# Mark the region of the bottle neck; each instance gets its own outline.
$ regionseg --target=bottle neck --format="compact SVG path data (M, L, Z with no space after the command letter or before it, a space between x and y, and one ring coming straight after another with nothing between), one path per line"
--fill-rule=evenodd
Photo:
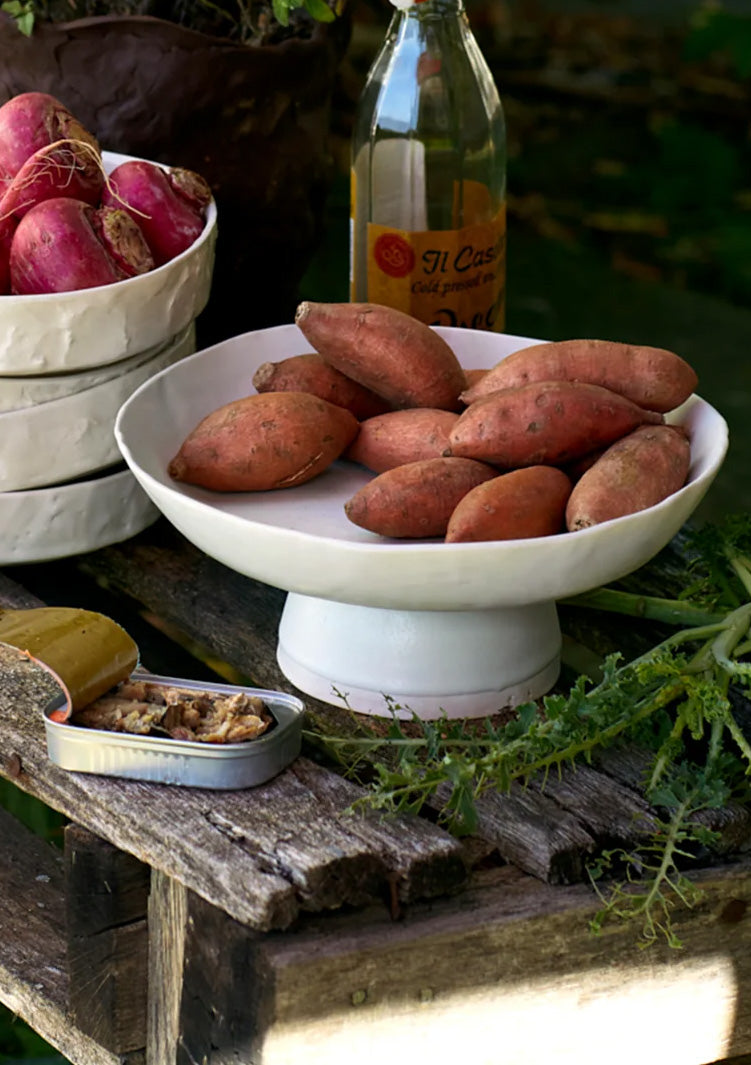
M402 0L394 5L398 10L394 13L404 18L415 19L419 20L450 17L465 14L464 0L416 0L410 3L406 0Z

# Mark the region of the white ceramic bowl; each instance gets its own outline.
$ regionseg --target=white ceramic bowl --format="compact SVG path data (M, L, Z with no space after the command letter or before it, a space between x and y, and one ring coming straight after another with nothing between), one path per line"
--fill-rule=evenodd
M195 351L195 324L191 323L167 343L118 364L119 372L92 386L36 405L0 413L0 492L25 490L68 481L119 462L121 458L113 431L115 418L122 403L149 377Z
M159 512L128 469L117 469L86 480L65 485L26 491L0 493L0 566L54 560L96 549L124 540L143 530L159 516Z
M277 656L283 674L302 691L333 704L383 716L479 717L542 695L554 685L560 668L561 635L554 601L617 579L645 563L673 537L699 503L721 466L727 447L727 425L719 413L696 395L670 417L688 427L693 459L687 484L672 496L648 510L583 530L537 539L479 543L388 540L355 527L345 516L344 502L373 476L362 468L340 460L314 480L290 490L261 493L219 494L171 481L167 464L200 419L221 405L252 392L252 375L260 363L311 350L295 326L283 326L242 335L192 356L152 378L126 402L116 418L115 433L121 452L146 492L163 513L196 546L237 572L289 591L280 622ZM539 341L526 338L445 328L440 330L466 367L489 367L514 350Z
M372 476L361 468L341 460L310 482L294 489L259 493L220 494L178 483L168 476L167 465L197 421L221 405L253 391L252 375L262 362L312 350L294 325L246 333L198 353L153 377L130 397L117 416L115 435L124 458L156 505L187 538L208 554L241 573L287 590L351 604L414 610L468 610L557 600L616 579L643 565L673 537L699 503L719 470L727 448L727 425L719 412L695 395L669 417L690 430L693 460L686 486L653 508L580 531L542 538L499 542L447 544L442 542L388 540L355 527L344 515L343 503ZM459 329L439 328L466 367L491 366L511 352L539 340Z
M55 374L82 370L115 362L143 352L177 335L203 311L209 297L214 262L217 214L212 200L203 232L191 247L169 262L149 272L114 284L72 292L18 296L10 295L0 296L0 376ZM107 172L132 157L103 151L103 161Z
M113 363L78 372L25 376L10 376L0 377L0 414L17 411L63 399L104 384L128 373L143 363L147 362L189 334L195 335L195 324L191 323L181 334L144 351ZM190 354L191 350L185 350L183 354Z

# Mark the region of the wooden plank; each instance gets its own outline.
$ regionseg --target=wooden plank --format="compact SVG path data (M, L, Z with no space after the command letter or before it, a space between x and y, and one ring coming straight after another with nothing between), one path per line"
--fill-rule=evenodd
M403 899L441 883L446 891L454 891L465 878L459 842L429 822L413 817L396 818L387 834L376 813L350 818L346 809L360 790L325 769L301 759L274 780L257 788L228 792L181 788L61 770L48 760L41 710L50 693L50 677L36 665L0 645L0 711L4 723L0 735L0 773L11 776L17 785L119 848L175 878L244 923L260 929L287 927L301 910L363 904L389 896L395 881Z
M174 530L161 524L133 540L84 557L79 563L89 575L161 613L168 621L243 672L252 673L257 683L274 687L292 687L282 678L275 660L276 629L285 594L242 577L199 552ZM507 861L552 883L567 883L586 878L586 862L603 846L632 844L638 815L647 828L651 818L635 780L624 780L597 767L565 772L561 780L549 779L542 794L534 785L527 789L514 788L511 795L484 795L479 805L479 833ZM722 850L741 850L751 838L751 818L724 813L714 818L724 837ZM304 697L313 726L340 732L353 729L352 714ZM657 577L670 580L676 551L668 550ZM196 601L204 605L201 611L194 610Z
M279 670L276 660L276 636L285 594L241 576L198 551L175 530L159 524L133 540L83 557L79 563L86 574L146 605L210 651L264 685L294 690ZM512 790L510 795L484 795L478 806L480 836L495 847L501 856L523 870L554 884L586 879L586 862L601 848L615 845L630 846L641 828L648 831L654 824L654 814L644 801L640 780L625 780L602 764L564 770L560 778L549 776L542 793L538 784ZM643 590L652 581L662 591L677 586L681 569L680 536L662 552L658 561L628 579ZM722 833L721 851L739 851L751 843L751 816L735 811L702 816ZM353 714L301 695L309 709L312 727L348 736L353 731ZM655 630L643 623L636 629L617 618L608 618L604 627L609 639L617 627L621 648L627 638L639 649ZM598 612L579 611L575 623L591 635L603 619Z
M478 824L477 835L492 844L504 860L549 883L568 883L579 882L585 878L585 860L596 852L595 840L576 816L563 809L552 798L533 789L514 784L508 794L488 792L477 799ZM447 798L447 789L439 789L435 810Z
M194 895L189 894L183 996L181 1004L179 1045L183 1056L180 1060L202 1062L213 1065L219 1062L236 1065L260 1061L264 1025L274 1010L273 982L265 964L262 947L266 937L252 932Z
M694 815L694 819L716 834L717 838L712 850L719 855L733 855L748 850L751 837L751 807L739 801L731 801L723 808L698 811ZM648 754L634 747L627 748L613 747L597 752L593 759L595 764L615 780L631 788L638 788L645 780L648 761ZM750 735L748 718L748 702L744 707L737 705L736 718L741 729Z
M576 814L590 833L602 844L609 846L615 844L630 846L643 834L654 831L657 821L648 803L632 789L594 770L585 764L563 767L560 773L550 773L544 783L535 781L530 784L566 810Z
M10 608L20 609L33 608L42 605L39 599L30 593L19 583L0 571L0 605Z
M632 1065L635 1051L642 1065L697 1065L751 1052L751 865L747 862L699 877L705 896L699 907L679 916L676 924L686 946L680 951L659 943L645 951L635 947L633 929L613 924L599 937L588 933L587 922L595 908L591 894L581 885L552 888L507 867L494 871L455 900L415 905L395 924L378 913L341 916L327 922L312 917L282 937L276 934L263 938L263 960L274 989L273 1006L258 1023L268 1022L259 1052L251 1059L255 1065L292 1065L304 1057L307 1065L382 1065L382 1061L430 1061L436 1065L450 1065L459 1057L479 1065L566 1065ZM209 1065L237 1060L219 1055Z
M147 1046L147 1060L162 1065L177 1065L184 1062L214 1062L225 1057L233 1063L254 1061L257 1049L255 1036L260 1019L268 1019L273 1008L273 985L262 963L261 946L265 937L248 929L163 874L156 872L153 877L149 913L152 936L150 979L149 1040Z
M180 1017L183 1000L183 975L188 915L188 891L184 886L155 869L152 873L148 912L150 938L148 979L149 993L147 1020L147 1060L150 1065L173 1065L177 1060L180 1041Z
M0 867L0 1000L75 1065L143 1065L143 1054L114 1055L73 1025L68 1012L68 983L66 952L63 860L61 853L26 829L0 808L0 835L3 857Z
M642 1032L637 1056L648 1065L698 1065L751 1051L751 924L746 916L751 898L751 862L701 874L704 899L695 909L678 915L676 926L686 945L680 951L659 942L646 951L636 948L634 929L616 923L597 936L587 930L597 904L592 893L581 885L550 887L508 866L481 874L459 897L412 904L394 922L382 908L300 918L293 929L259 936L188 892L183 895L174 933L181 941L183 987L173 1023L172 1051L159 1057L160 1065L194 1060L210 1065L350 1065L381 1065L385 1061L429 1061L449 1065L461 1054L480 1065L514 1065L633 1065L634 1041L627 1033Z
M66 915L68 935L67 959L70 987L70 1013L78 1027L110 1051L120 1053L145 1047L146 1037L148 927L146 918L150 876L149 867L81 827L72 824L65 829Z
M139 536L119 545L82 556L76 561L79 569L108 588L132 599L177 628L222 660L232 665L260 688L293 690L282 674L276 661L277 631L286 595L282 590L245 578L202 553L162 520Z

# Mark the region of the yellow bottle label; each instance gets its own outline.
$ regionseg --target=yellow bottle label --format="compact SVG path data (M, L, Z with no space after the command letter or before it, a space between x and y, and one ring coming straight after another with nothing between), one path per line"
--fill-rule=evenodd
M504 206L491 220L452 230L412 232L371 224L367 228L367 301L395 307L429 324L502 331L505 322L506 213Z

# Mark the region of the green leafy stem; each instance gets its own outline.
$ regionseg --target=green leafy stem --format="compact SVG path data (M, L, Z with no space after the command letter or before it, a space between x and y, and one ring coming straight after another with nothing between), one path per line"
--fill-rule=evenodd
M751 745L736 716L730 691L748 694L751 679L751 551L751 519L744 516L689 533L687 575L691 580L692 600L659 598L606 587L565 601L568 606L620 613L681 627L626 664L618 652L603 659L598 681L579 673L569 691L519 706L510 720L473 729L465 722L400 720L406 709L387 699L394 714L385 734L361 723L355 736L316 733L314 738L355 774L366 763L369 776L364 804L389 813L417 813L430 803L448 829L460 835L477 831L479 798L486 791L508 792L514 782L545 781L549 773L591 758L595 751L629 742L649 752L644 795L664 817L662 827L631 854L615 850L600 858L590 873L604 906L593 923L596 930L610 915L641 922L642 942L651 942L661 933L675 946L679 942L670 917L676 903L688 906L696 898L680 868L691 861L692 848L707 846L713 840L696 816L702 810L724 806L732 796L746 798L751 770ZM626 868L625 881L611 884L607 896L599 883L606 869Z

